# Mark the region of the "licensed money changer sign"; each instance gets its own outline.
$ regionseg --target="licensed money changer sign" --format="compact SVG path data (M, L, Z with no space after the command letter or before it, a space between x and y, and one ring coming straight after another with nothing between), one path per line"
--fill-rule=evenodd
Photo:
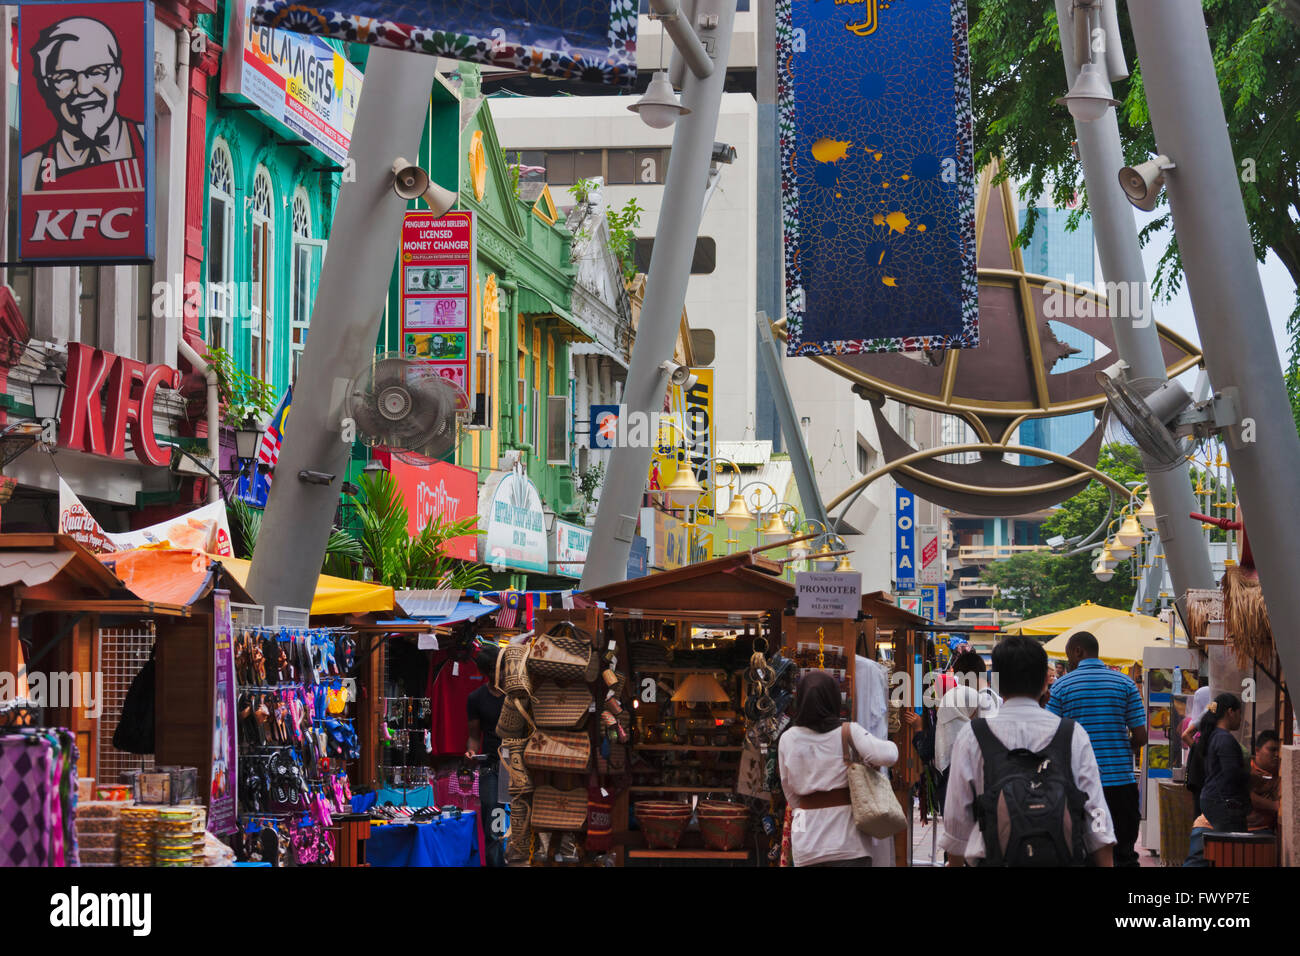
M474 212L457 210L438 218L428 212L406 212L403 223L401 257L401 351L416 363L407 371L410 378L438 376L460 389L466 408L475 383L471 382L472 288L476 238Z

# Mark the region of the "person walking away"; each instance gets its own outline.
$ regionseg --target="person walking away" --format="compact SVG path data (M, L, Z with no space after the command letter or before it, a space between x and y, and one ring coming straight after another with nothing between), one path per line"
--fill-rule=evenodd
M1270 729L1258 733L1255 742L1255 755L1250 764L1250 811L1247 818L1247 826L1250 831L1276 831L1280 801L1280 741L1277 733Z
M1221 693L1209 704L1198 725L1199 736L1189 758L1189 775L1198 766L1203 768L1203 778L1199 792L1200 814L1194 822L1189 843L1189 856L1184 866L1196 867L1209 865L1204 859L1204 834L1211 831L1239 833L1247 830L1248 809L1251 805L1250 784L1243 752L1232 732L1240 728L1242 717L1241 700L1231 693Z
M1099 658L1099 645L1095 635L1080 630L1067 641L1066 654L1069 673L1055 682L1047 707L1056 715L1077 721L1087 732L1100 769L1103 790L1115 830L1114 865L1129 867L1140 866L1135 846L1140 826L1139 792L1134 769L1135 752L1147 742L1146 713L1136 685L1132 679L1107 667Z
M992 668L1004 701L994 716L974 719L959 732L952 751L943 834L939 844L948 854L948 866L979 865L1113 865L1114 833L1101 782L1101 774L1087 731L1080 724L1039 707L1038 700L1047 685L1047 657L1041 645L1031 637L1011 636L999 643L992 653Z
M974 717L990 717L996 712L1000 702L991 689L979 687L980 679L985 675L985 665L982 657L973 651L966 651L957 657L953 663L956 685L941 697L937 710L934 766L939 773L938 794L940 813L944 811L952 749L958 734Z
M798 684L792 725L783 732L778 742L778 761L782 788L793 809L790 832L793 866L871 866L872 840L857 829L853 822L844 752L843 727L847 726L852 746L864 763L874 767L891 767L899 758L896 744L873 736L856 723L841 724L841 694L836 680L822 671L809 671Z
M485 684L470 693L467 703L468 733L466 757L471 758L480 753L484 755L478 777L481 825L484 837L486 853L485 866L504 867L505 823L500 794L500 755L501 740L495 733L505 699L504 692L495 685L496 657L500 650L494 646L485 646L475 655L474 662L485 679Z

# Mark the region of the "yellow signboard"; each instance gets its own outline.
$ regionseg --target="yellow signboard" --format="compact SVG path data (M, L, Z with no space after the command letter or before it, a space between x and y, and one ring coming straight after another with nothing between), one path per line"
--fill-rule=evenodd
M668 410L661 418L655 446L652 451L648 485L652 492L667 488L684 462L690 462L697 481L705 489L699 500L699 514L712 515L715 465L706 463L715 455L714 392L714 369L691 369L697 381L688 388L670 386Z

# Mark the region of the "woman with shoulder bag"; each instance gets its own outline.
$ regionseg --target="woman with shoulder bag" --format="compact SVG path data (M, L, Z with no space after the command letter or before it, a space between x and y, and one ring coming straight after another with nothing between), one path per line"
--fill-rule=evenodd
M778 758L782 788L793 809L790 838L794 866L871 866L871 838L855 827L849 786L843 725L848 727L848 738L854 752L869 767L890 767L899 759L896 744L872 736L856 723L841 724L841 695L836 681L822 671L813 671L804 676L797 687L793 724L779 737Z
M1249 778L1244 751L1232 733L1240 728L1243 714L1241 700L1232 693L1220 693L1208 706L1199 723L1199 737L1194 744L1189 761L1189 785L1192 772L1198 769L1202 781L1199 792L1199 815L1193 823L1186 866L1207 866L1203 854L1205 833L1213 831L1224 832L1245 832L1247 828L1247 815L1251 806Z

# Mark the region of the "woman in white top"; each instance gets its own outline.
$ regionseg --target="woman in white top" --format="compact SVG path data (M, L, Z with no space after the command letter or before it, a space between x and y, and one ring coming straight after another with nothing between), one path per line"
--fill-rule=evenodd
M793 809L791 829L791 847L794 866L871 866L871 840L853 825L840 721L841 695L836 681L823 671L812 671L803 677L797 690L793 723L779 738L778 759L783 790ZM878 767L892 766L899 758L896 744L872 736L856 723L848 724L853 745L864 763Z

